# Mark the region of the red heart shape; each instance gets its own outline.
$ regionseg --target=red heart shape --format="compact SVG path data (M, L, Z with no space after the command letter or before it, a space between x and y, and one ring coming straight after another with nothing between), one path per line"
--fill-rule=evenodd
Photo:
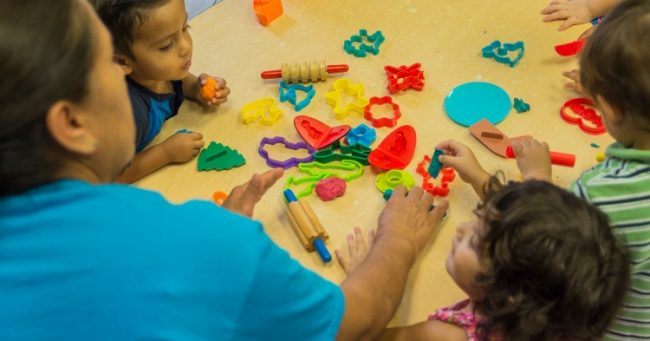
M332 127L314 118L303 115L297 115L294 120L294 125L297 131L306 143L316 149L321 149L326 147L335 142L347 134L351 128L349 125L344 125Z
M589 134L596 135L602 134L606 132L601 116L596 112L591 99L587 98L574 98L565 102L560 111L562 119L571 124L578 125L582 131ZM571 115L567 110L569 107L576 115Z
M382 141L378 147L369 154L368 159L370 164L378 168L386 170L395 169L404 169L410 162L414 153L416 142L416 133L413 127L409 125L405 125L399 127L392 132Z

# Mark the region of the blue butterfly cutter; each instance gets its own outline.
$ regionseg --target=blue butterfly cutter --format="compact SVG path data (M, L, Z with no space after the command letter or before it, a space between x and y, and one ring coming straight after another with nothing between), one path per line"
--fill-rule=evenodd
M292 84L290 85L283 81L281 81L279 86L279 90L280 102L285 102L287 101L294 105L294 109L298 112L300 111L308 105L309 105L312 99L315 95L315 90L312 84L308 85L298 84ZM298 102L297 97L296 91L302 91L306 93L306 97L302 100Z
M518 41L514 43L506 43L502 44L499 40L495 40L490 44L482 48L482 56L485 58L492 58L498 62L513 67L522 59L525 50L523 41ZM512 57L509 56L509 52L515 52L516 54Z
M358 35L352 35L349 40L344 40L344 49L348 54L352 54L356 57L365 57L369 53L376 55L379 53L379 48L385 39L381 31L377 31L371 35L368 35L367 29L360 29ZM372 44L372 45L364 43L364 39L368 42ZM354 43L359 43L358 47L354 47Z

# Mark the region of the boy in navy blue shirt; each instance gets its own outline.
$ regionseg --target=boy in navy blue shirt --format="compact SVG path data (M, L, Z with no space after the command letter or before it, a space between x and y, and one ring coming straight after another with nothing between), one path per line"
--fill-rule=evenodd
M187 22L188 18L183 0L95 0L94 4L99 16L112 34L116 61L126 71L128 88L136 127L136 154L131 164L116 180L122 182L133 182L171 163L184 163L194 158L200 151L204 144L200 133L176 133L159 144L146 148L159 133L165 121L178 113L178 109L186 96L206 106L215 106L225 102L230 91L226 86L225 80L213 76L217 84L216 96L207 100L200 97L200 89L210 76L202 74L198 77L189 72L192 56L192 40Z

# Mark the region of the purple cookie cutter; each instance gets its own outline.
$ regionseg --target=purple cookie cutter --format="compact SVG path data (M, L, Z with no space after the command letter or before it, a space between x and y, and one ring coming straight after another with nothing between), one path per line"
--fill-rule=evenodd
M288 141L283 137L277 136L272 138L265 137L261 140L258 151L261 157L265 159L268 166L276 168L282 168L286 169L297 166L300 163L311 162L314 158L312 154L315 150L305 142L301 141L294 143ZM273 159L269 157L268 152L263 148L267 145L273 145L281 143L288 149L296 150L303 149L309 151L309 156L302 158L297 158L293 157L283 161Z

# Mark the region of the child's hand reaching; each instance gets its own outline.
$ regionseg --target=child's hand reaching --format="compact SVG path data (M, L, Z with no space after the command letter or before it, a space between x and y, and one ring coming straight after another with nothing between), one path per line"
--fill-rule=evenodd
M194 158L204 146L203 138L202 134L195 132L190 133L176 133L168 138L160 144L164 149L168 157L170 163L184 163Z
M201 74L198 78L198 92L195 96L199 101L209 106L217 106L227 101L230 90L226 85L226 81L222 78L210 76L206 74Z
M583 96L588 96L588 95L585 91L580 82L580 77L578 68L573 70L563 72L563 76L567 77L570 81L566 83L565 84L566 87L571 89Z
M541 13L544 14L543 21L547 22L561 20L565 21L560 25L559 30L562 31L574 25L590 22L595 15L592 12L589 7L588 0L552 0L547 7L543 9Z
M517 142L512 145L518 167L525 180L534 179L551 182L552 178L551 167L551 163L548 144L545 142L541 142L534 139L526 139Z
M375 231L371 230L368 234L368 242L367 246L361 230L358 226L354 228L354 234L349 234L347 238L348 246L348 251L347 256L344 251L339 250L335 250L336 257L340 265L347 274L351 273L364 260L368 252L371 248L374 242L375 236Z
M445 154L439 157L439 161L447 167L453 167L463 181L473 186L478 195L482 197L483 186L488 180L490 176L481 166L473 153L468 147L457 141L453 140L446 140L438 144L435 148L445 151Z
M575 91L581 95L587 97L589 96L585 91L580 82L579 69L573 69L575 70L567 71L563 72L563 75L571 80L565 84L566 87L571 89ZM578 38L578 40L584 40L588 39L593 33L596 27L597 26L592 26L581 34Z

